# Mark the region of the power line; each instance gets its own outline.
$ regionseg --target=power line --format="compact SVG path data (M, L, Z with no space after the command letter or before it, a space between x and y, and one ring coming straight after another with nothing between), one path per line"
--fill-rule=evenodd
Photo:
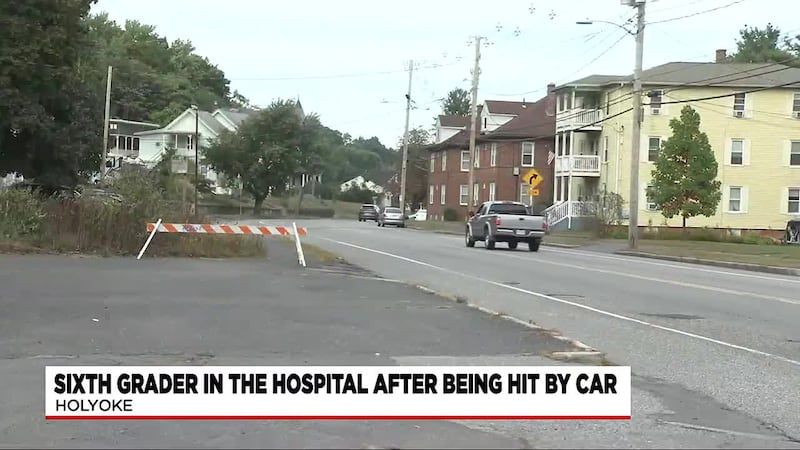
M230 78L231 81L285 81L306 80L329 79L352 78L356 78L369 76L395 74L402 73L407 73L409 69L404 69L400 70L367 72L345 74L323 75L304 76L292 77L276 77L254 78ZM415 67L415 70L420 70L433 69L453 66L462 62L459 60L451 63L433 64L422 66Z
M735 0L735 1L714 8L685 15L656 21L648 22L649 25L670 22L688 18L708 13L719 10L741 3L746 0Z
M723 94L690 99L682 100L678 100L663 102L662 100L661 104L673 104L686 103L698 101L707 100L730 97L740 94L754 93L776 88L785 87L796 84L800 84L800 79L798 80L786 83L782 83L777 85L741 91L736 92L728 94ZM651 104L643 105L644 106L648 106Z

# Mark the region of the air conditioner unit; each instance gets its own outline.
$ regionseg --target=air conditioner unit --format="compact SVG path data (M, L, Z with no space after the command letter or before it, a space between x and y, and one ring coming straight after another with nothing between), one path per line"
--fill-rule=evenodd
M744 116L744 111L734 111L733 115L737 118L743 118Z
M658 108L651 108L651 115L660 115L660 109Z
M513 170L513 175L515 176L519 176L520 174L520 168L518 167L514 167Z
M800 119L800 111L797 111L793 113L793 117L797 119Z

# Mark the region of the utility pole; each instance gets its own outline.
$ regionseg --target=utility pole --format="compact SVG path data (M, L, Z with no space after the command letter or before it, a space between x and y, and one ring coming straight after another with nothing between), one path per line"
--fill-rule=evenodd
M194 215L196 216L198 212L198 194L199 172L199 162L198 158L199 154L199 109L197 105L192 105L192 109L194 110L195 118L195 131L193 141L195 152L195 172L194 195Z
M111 97L112 75L112 66L108 66L105 106L103 141L102 160L100 170L100 182L104 181L106 173L106 163L108 147L108 139L110 123L110 103Z
M406 96L407 102L403 143L401 171L401 177L400 208L404 217L406 213L406 184L408 152L409 130L409 125L411 105L411 96L413 67L413 60L410 60L408 69L409 73L408 86L408 90Z
M469 146L469 151L470 155L469 160L468 191L468 201L467 210L472 211L474 207L474 167L476 131L478 121L477 114L477 102L478 88L480 69L480 46L482 37L476 35L475 39L475 57L473 73L472 88L470 135Z
M637 10L636 49L636 58L633 83L633 118L630 166L631 170L629 208L629 231L628 236L629 248L634 249L638 248L638 220L639 198L640 193L639 180L641 133L641 125L643 113L642 108L642 84L641 80L643 53L643 44L645 21L645 0L629 0L629 5L634 6Z

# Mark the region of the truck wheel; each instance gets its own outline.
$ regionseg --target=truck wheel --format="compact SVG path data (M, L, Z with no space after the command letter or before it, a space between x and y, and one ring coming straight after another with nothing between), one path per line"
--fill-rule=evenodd
M465 233L465 239L466 247L470 247L471 248L475 246L475 241L473 237L469 228L470 227L467 227Z
M515 241L509 241L508 244L509 249L516 249L518 245L519 244Z
M540 243L542 242L538 239L533 240L529 241L529 250L533 252L537 252L539 249Z
M485 234L485 248L491 250L495 249L495 241L491 235L491 231L487 228Z

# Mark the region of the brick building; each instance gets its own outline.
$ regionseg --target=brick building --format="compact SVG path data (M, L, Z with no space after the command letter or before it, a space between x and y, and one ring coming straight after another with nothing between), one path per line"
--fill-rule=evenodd
M537 211L551 205L553 201L555 106L554 85L548 85L548 95L534 103L486 100L479 108L478 133L476 137L476 148L473 192L474 202L473 209L482 202L492 200L506 200L521 201L534 207ZM469 142L470 126L468 117L440 116L437 121L436 142L429 146L429 162L427 210L430 220L444 220L446 210L451 209L457 219L462 220L468 212ZM527 185L519 178L531 168L535 168L545 180L539 186L540 196L531 198L528 194Z

